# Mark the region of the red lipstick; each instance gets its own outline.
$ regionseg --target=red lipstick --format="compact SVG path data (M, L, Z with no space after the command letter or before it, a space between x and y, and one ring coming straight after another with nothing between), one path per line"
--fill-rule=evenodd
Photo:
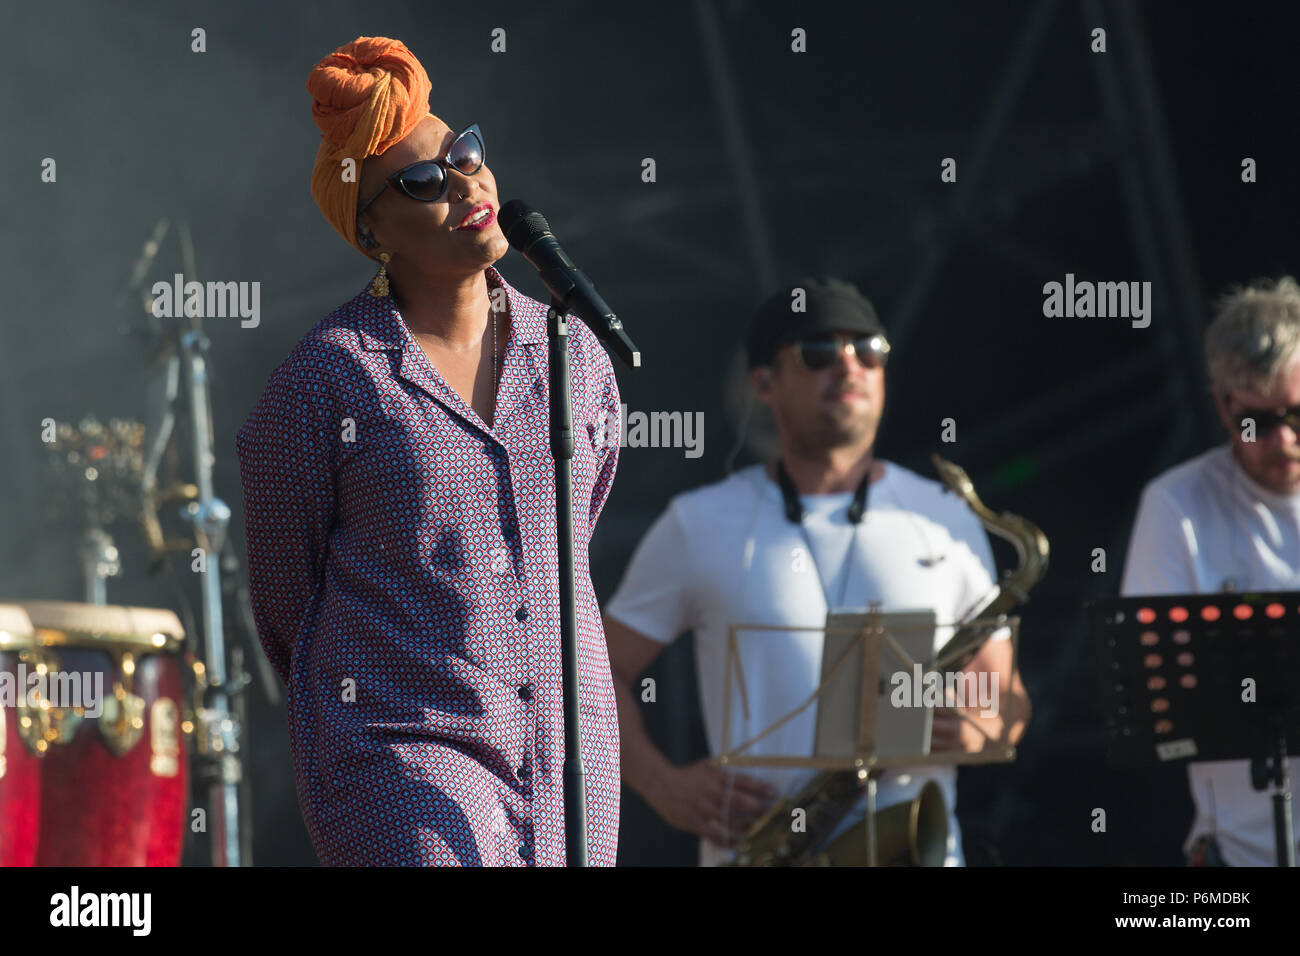
M490 203L483 202L475 206L456 229L456 231L467 230L482 230L492 225L496 220L495 211ZM479 216L485 210L487 215Z

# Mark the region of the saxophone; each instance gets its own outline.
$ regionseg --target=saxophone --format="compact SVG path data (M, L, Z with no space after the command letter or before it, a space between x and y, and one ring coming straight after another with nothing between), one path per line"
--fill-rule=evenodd
M865 861L864 821L825 848L826 840L858 803L869 771L821 771L794 796L778 802L759 819L740 842L733 865L740 866L862 865ZM1007 611L1028 599L1028 592L1046 572L1050 546L1042 530L1024 518L1010 513L995 513L981 502L967 473L959 466L932 454L932 461L946 488L962 498L988 531L1010 542L1017 552L1018 566L1005 572L994 591L972 610L936 655L936 670L961 670L973 659ZM875 819L876 862L880 865L942 866L947 842L947 813L940 788L930 781L915 799L877 812ZM795 808L804 810L804 829L795 832L789 823Z

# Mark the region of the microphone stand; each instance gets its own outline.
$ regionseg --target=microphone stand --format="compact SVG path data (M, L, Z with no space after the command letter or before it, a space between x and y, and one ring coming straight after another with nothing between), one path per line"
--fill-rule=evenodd
M547 315L550 386L549 411L550 443L555 469L557 549L565 752L563 775L567 866L589 866L585 780L581 751L579 658L574 566L572 461L574 448L570 367L568 348L568 319L570 303L576 300L578 311L595 336L631 368L640 367L640 354L612 310L601 300L594 288L563 252L542 215L521 201L512 199L501 210L502 229L512 247L517 248L536 269L551 298Z
M564 303L553 297L547 314L550 385L550 443L555 469L557 544L564 720L565 760L563 774L567 866L589 866L585 777L580 745L579 683L574 556L572 459L574 446L570 365L568 350L568 322Z
M563 774L567 866L589 867L585 771L581 754L579 657L576 610L572 463L574 444L570 366L568 347L568 323L566 303L553 295L547 315L550 387L550 443L555 469L557 543L564 722L565 760ZM637 360L634 367L639 367L639 352L633 352ZM623 335L628 347L634 350L629 340Z

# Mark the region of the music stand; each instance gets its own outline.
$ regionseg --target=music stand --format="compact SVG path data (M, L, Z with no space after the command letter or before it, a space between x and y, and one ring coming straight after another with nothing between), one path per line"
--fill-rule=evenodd
M929 752L933 707L892 706L893 673L913 674L918 666L923 673L933 672L936 619L932 609L883 612L877 603L862 611L830 611L823 627L749 624L730 625L728 631L724 677L723 723L718 763L722 766L761 766L855 772L866 799L867 865L876 865L875 817L876 777L884 770L912 766L971 764L1014 760L1015 748L992 739L977 722L960 714L987 738L984 750ZM741 707L748 710L739 633L821 633L824 639L820 683L808 698L748 739L731 745L732 682L739 692ZM753 746L815 704L819 705L811 754L752 754ZM1003 616L974 624L989 631L1010 626L1013 654L1018 636L1018 619Z
M1106 726L1106 755L1112 767L1131 768L1185 761L1249 760L1252 787L1262 791L1271 784L1278 866L1295 866L1295 845L1287 757L1300 751L1300 697L1294 689L1300 680L1300 591L1171 595L1097 600L1086 606L1098 653L1100 694Z

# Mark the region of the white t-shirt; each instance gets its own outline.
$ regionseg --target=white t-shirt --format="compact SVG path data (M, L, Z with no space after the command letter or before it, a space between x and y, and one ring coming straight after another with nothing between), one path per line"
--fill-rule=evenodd
M884 610L933 609L941 626L960 620L994 588L992 553L982 525L962 500L944 487L894 463L884 462L884 475L870 486L867 511L856 532L846 516L851 494L802 495L808 539L786 518L779 488L757 464L709 486L677 495L642 540L606 613L645 637L665 643L693 629L704 720L711 754L721 753L727 633L729 625L754 624L824 627L828 606L817 571L826 577L825 592L836 607L862 609L879 600ZM807 700L820 683L823 636L818 632L741 632L738 636L749 708L747 718L733 679L729 747L751 739ZM956 768L939 766L885 772L877 787L877 809L914 798L928 779L940 784L949 812L948 866L964 864L955 810ZM748 750L752 755L807 755L814 748L816 709L814 705ZM791 795L816 773L809 769L748 767L742 769ZM731 851L701 840L701 866L715 865L729 858ZM952 626L937 628L935 650L953 634ZM660 688L658 701L671 705L671 694Z
M1257 484L1239 467L1228 445L1222 445L1163 473L1147 485L1142 495L1124 569L1122 592L1125 596L1270 590L1300 590L1300 494L1281 496ZM1196 814L1184 851L1202 834L1216 834L1225 863L1235 866L1274 866L1276 858L1270 791L1251 788L1248 760L1189 763L1188 773Z

